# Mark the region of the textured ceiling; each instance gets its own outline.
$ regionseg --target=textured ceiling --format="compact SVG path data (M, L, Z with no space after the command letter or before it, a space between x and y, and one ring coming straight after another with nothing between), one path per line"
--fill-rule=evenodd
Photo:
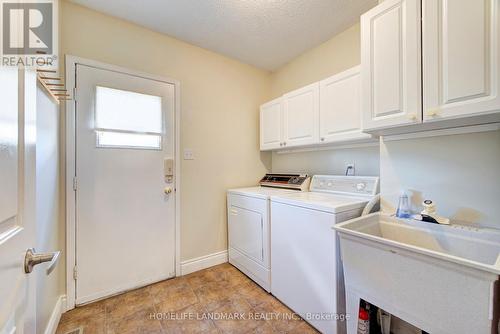
M217 52L263 69L275 70L297 56L329 39L358 21L360 15L377 4L377 0L104 0L70 0L73 2L135 23L201 47Z

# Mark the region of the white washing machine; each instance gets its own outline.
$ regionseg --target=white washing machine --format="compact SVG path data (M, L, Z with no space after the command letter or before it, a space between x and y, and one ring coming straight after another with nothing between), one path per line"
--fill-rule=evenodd
M269 292L270 288L270 207L269 200L271 195L279 195L292 194L308 190L310 179L307 175L293 174L266 174L260 182L261 186L228 190L227 201L228 215L229 257L228 261Z
M340 259L338 237L332 228L334 224L360 216L365 206L378 192L379 177L335 176L313 176L309 192L282 194L271 196L271 274L271 293L324 334L346 333L345 310L345 296L342 266Z

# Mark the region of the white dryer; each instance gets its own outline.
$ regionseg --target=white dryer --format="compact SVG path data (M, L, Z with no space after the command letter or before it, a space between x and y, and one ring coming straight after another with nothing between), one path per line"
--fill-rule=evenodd
M338 237L332 228L334 224L360 216L365 206L378 192L378 177L334 176L317 175L313 177L309 192L282 194L271 196L271 274L271 293L324 334L346 333L345 310L345 296L342 266L340 258Z
M269 202L270 196L290 194L308 190L310 179L307 175L293 174L266 174L260 182L261 186L228 190L227 198L228 216L229 262L236 267L269 292L270 288L270 206Z

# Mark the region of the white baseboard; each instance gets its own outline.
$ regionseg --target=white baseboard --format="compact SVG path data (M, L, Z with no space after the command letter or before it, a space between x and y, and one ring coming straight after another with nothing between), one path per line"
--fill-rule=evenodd
M66 309L66 295L60 295L55 305L51 315L48 323L45 329L44 334L53 334L56 332L62 313L64 313Z
M228 250L223 250L225 251L218 252L204 256L184 261L181 262L181 275L185 275L220 264L228 262Z

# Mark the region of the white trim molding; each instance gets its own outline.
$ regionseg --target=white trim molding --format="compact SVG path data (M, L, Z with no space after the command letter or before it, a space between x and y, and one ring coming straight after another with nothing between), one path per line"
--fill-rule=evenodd
M220 264L228 262L228 250L222 251L203 256L187 260L181 262L181 274L185 275L204 269Z
M66 308L66 295L60 295L55 305L48 322L46 327L44 331L44 334L55 334L62 315L65 312Z
M443 136L464 134L485 132L496 131L500 130L500 123L488 123L490 124L475 125L465 126L450 128L443 129L427 130L416 132L402 134L388 135L381 136L384 142L393 141L424 138L434 137L439 136Z
M303 147L292 148L283 150L275 150L276 153L279 154L300 153L305 152L328 151L335 150L352 149L370 147L375 147L379 146L379 140L376 136L373 138L363 140L340 142L327 144L319 146Z
M75 175L75 118L76 100L79 96L73 96L76 78L76 65L80 64L88 66L122 73L158 81L169 83L175 85L175 126L174 130L175 134L175 186L175 272L176 276L181 276L180 230L181 212L180 208L181 196L181 187L180 131L181 125L180 82L174 79L129 69L84 58L66 55L65 59L66 71L65 75L67 88L70 96L65 105L66 109L66 199L66 301L66 310L72 310L75 306L76 290L76 282L74 279L74 271L76 260L76 197L73 188L73 179Z

